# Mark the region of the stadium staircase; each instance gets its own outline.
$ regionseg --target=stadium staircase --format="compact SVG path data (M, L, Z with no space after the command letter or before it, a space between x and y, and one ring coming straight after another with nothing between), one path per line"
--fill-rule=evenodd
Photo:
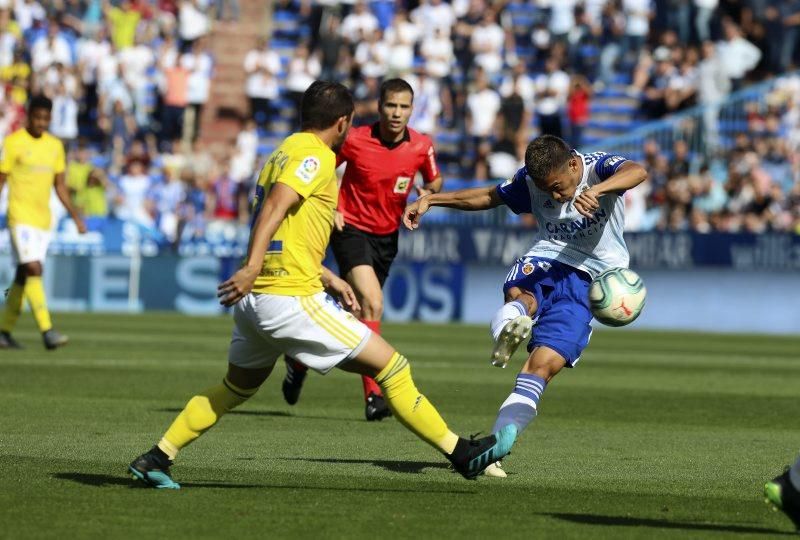
M202 117L200 132L203 140L210 143L227 143L236 137L240 127L238 117L248 113L248 103L245 93L245 74L243 68L244 57L249 50L253 48L258 37L270 33L272 2L246 1L240 3L240 20L235 22L215 21L212 28L211 39L212 54L215 60L213 82L210 96Z

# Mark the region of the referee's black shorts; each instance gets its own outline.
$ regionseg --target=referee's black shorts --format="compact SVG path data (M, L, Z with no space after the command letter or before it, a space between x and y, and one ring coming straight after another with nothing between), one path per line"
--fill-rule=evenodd
M388 276L390 267L398 251L398 239L399 231L386 235L376 235L362 231L346 223L343 231L333 230L330 244L339 269L340 276L345 277L353 267L361 265L369 265L373 268L381 286L382 287Z

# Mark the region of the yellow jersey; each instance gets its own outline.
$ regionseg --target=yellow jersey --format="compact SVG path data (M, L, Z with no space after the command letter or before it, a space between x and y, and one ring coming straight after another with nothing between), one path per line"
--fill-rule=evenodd
M8 226L24 224L47 230L51 228L50 197L55 175L65 171L65 156L64 147L60 140L46 132L38 139L30 135L24 127L5 138L0 159L0 173L6 174L9 192L8 201Z
M302 199L296 206L290 209L271 240L264 261L261 272L254 285L253 292L292 296L306 296L315 294L323 290L321 278L322 264L333 227L334 214L338 201L338 186L335 172L336 160L335 153L314 134L302 132L291 135L273 152L260 173L253 203L253 223L257 217L267 195L274 184L283 183L298 193Z

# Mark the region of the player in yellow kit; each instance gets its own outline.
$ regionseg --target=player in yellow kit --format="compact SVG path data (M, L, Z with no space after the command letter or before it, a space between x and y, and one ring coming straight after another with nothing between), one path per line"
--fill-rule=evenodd
M67 343L68 338L54 330L48 309L42 279L43 266L50 238L51 221L50 198L53 185L60 200L71 216L81 234L87 229L73 206L65 180L65 156L62 142L46 131L50 123L52 104L48 97L36 96L29 102L26 126L5 138L0 163L0 191L6 182L9 188L7 216L13 254L17 264L15 280L7 292L4 315L0 324L0 348L17 349L22 347L11 335L21 311L23 298L27 299L47 349L54 349Z
M228 355L228 371L222 382L192 397L155 447L130 463L129 472L152 487L179 489L168 472L178 452L214 425L222 415L254 395L271 372L278 357L286 353L308 367L324 374L335 367L374 378L379 384L393 413L408 429L443 453L460 473L469 479L478 475L485 467L509 452L517 434L513 424L491 436L475 440L461 438L451 432L432 404L416 388L406 359L338 304L329 294L339 297L349 307L358 308L352 287L321 265L333 225L338 196L334 153L343 142L352 121L354 107L350 92L340 84L317 81L305 92L301 105L302 131L287 138L271 156L260 174L255 201L248 252L242 268L218 287L221 304L234 307L234 328Z

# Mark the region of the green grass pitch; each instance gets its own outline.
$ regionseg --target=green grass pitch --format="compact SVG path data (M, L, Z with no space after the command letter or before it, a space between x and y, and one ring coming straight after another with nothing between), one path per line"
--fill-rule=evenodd
M447 470L443 458L393 421L365 423L359 379L339 371L323 377L311 373L298 406L288 407L280 396L281 364L257 395L183 452L173 472L185 489L167 492L139 488L126 473L127 462L151 446L193 393L219 381L224 371L230 319L159 314L138 316L56 315L57 326L73 338L67 349L45 353L28 315L17 334L27 347L25 351L0 351L0 538L252 538L571 538L764 537L790 534L790 523L763 505L762 486L800 451L800 338L661 333L616 330L598 331L577 369L560 373L544 394L539 418L521 438L505 465L510 477L504 480L482 477L471 483ZM459 434L489 430L497 408L511 389L522 358L519 352L507 370L488 365L489 337L485 327L386 324L385 336L411 360L416 383Z

